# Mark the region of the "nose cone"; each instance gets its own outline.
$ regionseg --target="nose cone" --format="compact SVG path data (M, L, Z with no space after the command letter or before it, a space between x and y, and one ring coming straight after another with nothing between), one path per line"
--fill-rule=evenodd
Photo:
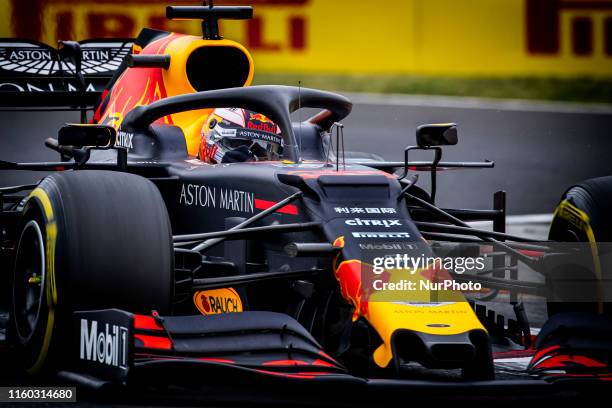
M423 333L399 329L392 335L391 345L393 352L393 358L400 364L411 361L416 362L428 368L444 368L448 369L461 367L472 361L476 354L476 347L473 343L470 337L470 332L448 335L443 335Z
M367 320L378 333L383 342L375 351L373 357L376 364L380 367L387 367L392 360L399 362L414 361L431 368L454 368L461 367L462 363L473 358L479 341L474 341L474 332L481 333L488 340L488 335L473 311L468 302L420 303L382 302L369 301L367 309Z

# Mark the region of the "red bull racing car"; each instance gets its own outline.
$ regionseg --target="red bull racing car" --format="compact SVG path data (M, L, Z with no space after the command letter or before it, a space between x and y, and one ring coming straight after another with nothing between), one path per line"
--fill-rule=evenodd
M38 183L0 188L0 215L3 305L8 312L5 341L28 374L51 374L87 386L182 383L191 385L280 383L298 387L317 384L362 397L370 387L414 391L432 384L451 389L477 385L492 392L510 385L546 391L560 383L581 384L612 380L612 327L610 318L606 239L612 232L612 218L605 209L612 203L612 179L594 179L573 187L563 196L552 225L549 241L535 241L506 234L504 192L496 193L494 210L443 209L435 205L436 172L449 169L493 167L493 162L442 162L442 146L458 143L455 124L423 125L417 129L416 144L405 149L404 161L386 162L371 155L344 151L343 119L351 112L351 102L341 95L312 89L280 86L251 86L254 62L245 47L218 34L218 19L250 19L251 7L167 7L168 18L202 19L203 37L144 29L136 40L95 40L61 43L59 50L24 40L1 40L2 106L67 108L82 111L82 123L66 125L44 143L59 154L58 162L26 163L0 161L0 170L51 171ZM464 256L468 253L482 261L483 270L473 275L425 261L405 276L397 262L390 267L384 260ZM543 297L548 304L549 319L536 337L518 294ZM494 378L499 361L524 361L520 379ZM514 315L508 317L485 308L485 300L506 298ZM545 277L539 283L519 279L519 264ZM305 107L319 110L307 121L294 122L291 113ZM434 161L409 161L409 151L432 150ZM430 172L431 192L417 185L417 172ZM494 231L472 228L468 221L493 221ZM589 251L555 247L553 242L588 245ZM449 377L430 377L435 372L451 373ZM414 374L426 372L425 381Z

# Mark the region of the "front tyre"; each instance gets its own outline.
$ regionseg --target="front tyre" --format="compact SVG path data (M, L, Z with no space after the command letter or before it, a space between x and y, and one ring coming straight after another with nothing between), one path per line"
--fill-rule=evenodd
M21 351L23 365L30 371L39 371L43 364L38 361L41 354L47 355L50 337L46 332L54 327L55 309L55 292L52 286L53 276L47 276L53 273L53 267L49 268L46 257L47 253L46 243L52 241L47 238L47 230L44 218L39 212L32 209L29 213L18 242L13 280L11 311L14 333L12 340L16 341Z
M582 242L591 244L595 268L602 266L600 260L609 249L600 244L612 242L612 176L586 180L568 189L562 197L554 215L549 234L549 239L558 242ZM601 282L598 277L585 270L568 271L565 276L551 276L547 278L549 285L554 285L559 281L577 279L585 279L593 283L593 302L587 302L557 301L548 303L548 316L563 312L579 312L612 314L611 304L596 300L597 286ZM605 275L611 271L600 270ZM571 299L571 293L566 296ZM572 287L567 291L572 292Z
M117 308L139 313L150 313L153 309L165 314L171 310L174 289L172 233L166 208L157 188L147 179L132 174L104 171L80 171L54 174L46 178L29 195L22 211L21 227L14 265L10 316L14 342L24 367L31 375L55 368L68 342L64 335L70 331L71 313L76 310L89 310Z

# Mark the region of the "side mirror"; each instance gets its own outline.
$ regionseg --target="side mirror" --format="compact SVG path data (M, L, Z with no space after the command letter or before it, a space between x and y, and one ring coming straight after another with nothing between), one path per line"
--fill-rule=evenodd
M417 143L420 148L428 148L434 146L456 145L458 142L457 127L455 123L446 123L444 124L426 124L418 126L416 132L416 139Z
M109 148L114 145L116 138L116 132L114 128L109 126L93 124L92 125L68 124L59 129L57 144L60 146L72 146L76 148L81 148L85 146L101 148Z

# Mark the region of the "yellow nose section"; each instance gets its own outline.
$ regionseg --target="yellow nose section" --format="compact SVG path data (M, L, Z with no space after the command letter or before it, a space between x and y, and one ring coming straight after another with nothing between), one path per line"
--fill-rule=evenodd
M380 336L383 342L375 351L373 357L376 364L383 368L388 366L393 357L391 342L392 335L397 330L405 330L436 335L454 335L475 330L486 331L473 311L468 302L464 301L456 302L426 303L379 302L369 301L367 309L367 319Z

